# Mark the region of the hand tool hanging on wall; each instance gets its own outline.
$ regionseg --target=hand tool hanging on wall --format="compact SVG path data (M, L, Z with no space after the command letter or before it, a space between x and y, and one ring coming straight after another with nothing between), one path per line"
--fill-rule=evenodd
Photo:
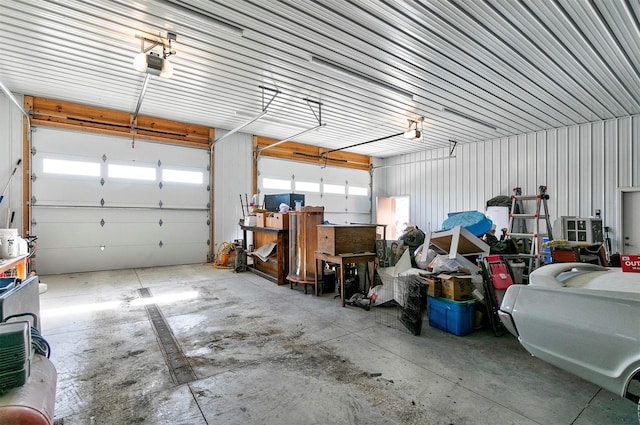
M244 216L249 214L245 214L245 210L244 208L242 194L239 194L241 206L242 215Z
M13 177L22 161L23 160L19 159L18 160L16 164L2 193L0 196L0 203L1 203L11 182Z

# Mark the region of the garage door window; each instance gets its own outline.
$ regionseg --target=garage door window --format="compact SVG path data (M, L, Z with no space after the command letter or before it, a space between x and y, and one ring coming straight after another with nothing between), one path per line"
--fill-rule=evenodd
M368 196L368 188L364 187L353 186L349 186L348 190L348 194L350 195L357 196Z
M50 158L43 158L43 173L53 174L72 175L93 177L100 176L100 163L94 162L78 161L62 160Z
M263 178L263 189L271 189L282 190L291 191L291 181L289 180L269 178Z
M319 193L320 191L320 185L321 184L312 182L296 181L295 184L295 190L298 192L302 192Z
M327 184L323 184L323 192L326 194L337 194L344 195L345 193L345 186L343 185Z
M162 172L162 181L166 182L170 182L192 184L203 184L204 176L202 172L181 170L169 169L164 169Z
M113 178L117 178L139 180L152 181L156 180L156 169L151 167L136 166L109 164L108 167L108 177Z

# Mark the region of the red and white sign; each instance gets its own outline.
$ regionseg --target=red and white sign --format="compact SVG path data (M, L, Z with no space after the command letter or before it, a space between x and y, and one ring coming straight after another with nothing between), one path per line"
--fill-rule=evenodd
M640 273L640 255L631 255L625 254L620 256L622 268L623 272L636 272Z

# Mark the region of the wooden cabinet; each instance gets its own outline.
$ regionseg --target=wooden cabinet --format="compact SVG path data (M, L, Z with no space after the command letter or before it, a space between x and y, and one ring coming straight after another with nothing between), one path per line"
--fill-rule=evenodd
M289 212L289 269L288 280L292 283L300 283L304 284L305 293L307 293L307 284L315 285L316 280L315 275L316 269L315 252L317 249L317 226L324 222L324 207L304 207L308 210Z
M277 253L264 262L257 258L253 257L253 264L249 265L249 270L257 274L273 281L280 285L285 285L288 271L289 251L289 234L287 229L281 229L247 226L241 225L243 233L245 248L246 250L247 231L253 232L253 243L256 248L263 246L274 241L277 245Z
M358 225L321 225L317 226L318 240L318 251L326 254L335 255L349 253L353 254L367 252L375 252L376 231L377 225L356 224Z

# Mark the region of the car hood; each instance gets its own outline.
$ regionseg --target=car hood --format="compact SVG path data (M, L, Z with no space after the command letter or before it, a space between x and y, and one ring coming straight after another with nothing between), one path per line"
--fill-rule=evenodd
M529 285L536 287L554 287L558 288L563 287L590 290L605 291L626 292L632 294L640 294L640 273L624 272L619 268L607 268L596 265L585 263L560 263L543 266L537 269L530 274L529 279Z

